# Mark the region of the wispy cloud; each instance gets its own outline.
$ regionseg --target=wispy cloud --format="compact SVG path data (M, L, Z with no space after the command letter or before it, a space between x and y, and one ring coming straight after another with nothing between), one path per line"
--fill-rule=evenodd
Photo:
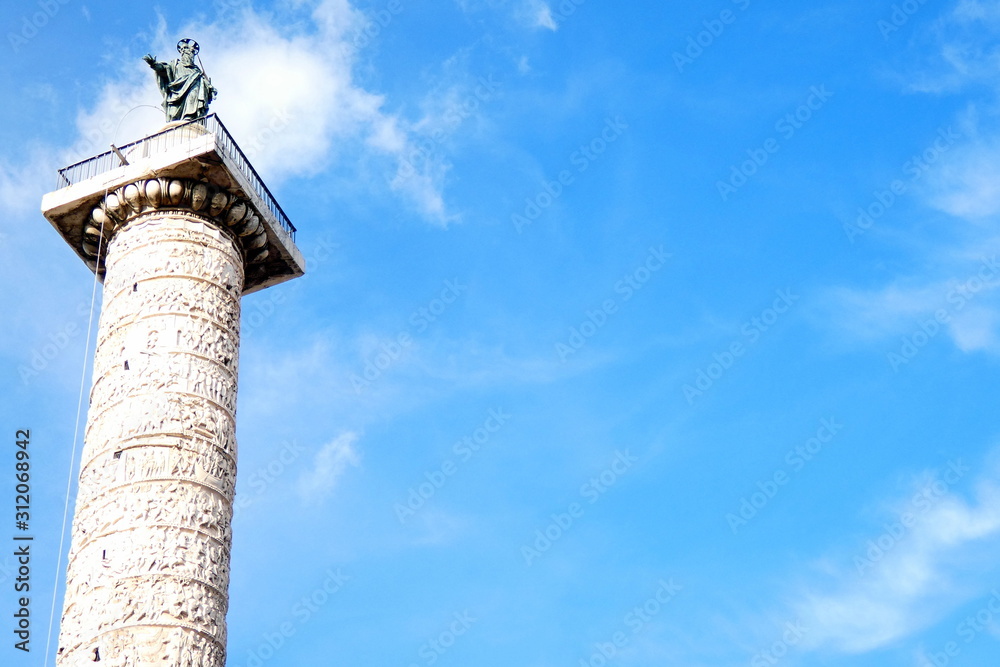
M919 50L911 64L919 69L913 73L910 88L915 91L940 94L958 91L972 84L1000 82L1000 51L997 47L995 37L1000 31L1000 12L995 2L984 2L980 0L961 0L952 11L946 13L915 38L912 47Z
M922 326L935 318L957 349L968 353L986 351L1000 355L1000 270L995 259L1000 251L1000 236L995 225L1000 207L1000 114L993 99L968 103L952 122L962 139L930 161L920 181L915 184L916 207L898 223L906 234L882 236L887 242L895 239L918 270L897 274L891 283L872 287L838 287L829 291L830 320L834 328L856 342L882 345L890 337L922 336L937 325ZM951 93L977 84L1000 85L1000 50L995 46L1000 30L1000 10L995 3L964 0L927 28L915 43L933 55L913 58L914 66L907 65L912 90L937 94Z
M973 479L967 479L968 467L960 461L951 461L940 469L919 475L906 495L886 504L880 513L882 524L845 559L844 552L824 558L816 569L825 571L793 594L791 607L809 630L802 643L805 649L826 648L851 655L876 650L937 622L963 602L989 589L987 570L969 566L969 562L989 563L1000 535L1000 471L994 466ZM973 500L967 500L959 489L971 485Z
M921 340L919 348L943 332L959 350L968 353L984 351L1000 355L1000 264L995 253L962 260L954 259L948 263L959 268L951 277L922 283L912 279L873 289L837 288L829 291L829 317L833 327L838 333L863 344L884 345L889 339L911 341L915 335Z
M1000 136L996 120L987 117L979 120L972 119L966 123L973 138L944 157L940 166L929 175L926 191L926 197L931 206L952 216L972 222L979 222L1000 212ZM977 125L983 123L992 124L981 130Z
M927 285L893 284L882 288L870 289L836 288L829 291L827 302L833 309L833 318L839 331L850 333L852 337L865 342L874 342L903 333L913 326L915 320L932 312L944 302L947 289L943 284Z
M487 10L495 11L510 16L522 26L533 30L538 29L557 30L558 26L549 3L544 0L494 0L456 0L456 4L465 12L469 13Z
M14 162L6 158L0 158L0 212L21 215L38 210L38 203L44 193L55 185L57 161L51 151L41 148L34 148L21 162Z
M354 446L359 436L353 432L344 432L322 447L316 454L311 468L300 476L298 483L299 494L305 504L317 504L330 495L349 466L357 467L362 459Z
M358 55L352 39L367 19L346 0L325 0L317 4L306 20L293 16L286 27L248 7L212 21L170 29L161 18L148 48L160 59L172 59L178 34L200 40L205 68L221 92L211 110L218 113L264 177L273 184L288 177L315 174L342 160L373 161L391 165L415 150L415 134L398 115L387 110L386 97L363 87L355 77ZM119 145L158 130L164 123L152 74L142 61L127 62L102 87L93 106L80 110L77 120L79 138L62 155L67 164L103 151L113 142ZM446 170L433 160L403 187L378 181L368 187L391 189L422 218L440 225L451 219L443 198ZM16 180L7 173L0 173L0 188L16 187Z
M321 335L296 347L260 356L258 361L241 365L241 374L250 389L239 398L250 414L263 416L280 414L296 405L322 411L323 415L358 430L389 415L405 414L438 398L472 390L492 388L518 388L549 383L586 372L615 358L609 354L594 354L590 360L571 364L562 363L555 354L514 353L499 344L485 344L473 339L452 339L438 334L416 339L386 363L375 364L397 332L363 332L346 337L331 330L324 330Z
M992 1L984 2L981 0L961 0L956 7L953 13L954 21L961 23L981 22L995 29L1000 29L1000 5Z
M956 346L965 353L981 350L995 352L1000 352L1000 338L998 334L1000 330L1000 312L995 308L984 306L980 307L972 307L961 315L954 318L948 327Z
M538 28L542 28L554 31L558 31L558 26L553 17L551 9L546 1L538 0L531 0L528 9L528 14L531 21L530 26Z

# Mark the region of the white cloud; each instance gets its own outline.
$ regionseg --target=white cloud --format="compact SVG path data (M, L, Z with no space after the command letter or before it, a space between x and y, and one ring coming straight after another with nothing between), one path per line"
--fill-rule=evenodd
M997 336L1000 331L1000 313L995 309L991 308L974 306L953 319L949 325L949 329L956 346L964 352L973 352L979 350L1000 351L1000 341Z
M111 143L122 146L158 130L164 123L162 110L158 103L160 95L152 78L143 76L144 72L137 68L121 72L119 80L105 82L92 109L79 109L77 117L78 140L63 152L63 161L68 164L79 161L108 150Z
M325 499L332 491L349 466L357 466L360 462L360 456L354 446L358 438L357 433L347 431L322 447L315 457L311 468L300 476L298 483L298 489L301 499L307 504L315 504Z
M931 174L929 199L932 206L953 216L978 222L984 218L1000 213L1000 139L989 139L978 137L975 140L955 149L935 172Z
M827 315L838 332L860 342L882 344L888 339L911 336L921 330L932 338L940 331L944 331L958 349L967 353L982 351L1000 354L1000 296L996 293L1000 285L1000 270L996 254L955 252L951 264L959 267L952 277L931 282L918 283L911 281L895 283L883 288L871 290L839 288L830 290L827 301L832 311Z
M943 312L946 331L957 348L964 352L987 351L1000 354L1000 268L996 259L1000 253L1000 238L995 223L1000 210L1000 127L996 116L971 105L957 117L954 125L962 139L944 152L920 181L918 193L923 203L934 211L933 216L910 224L905 235L896 236L906 244L906 251L920 269L880 287L863 289L837 288L830 290L827 304L834 327L857 341L880 342L889 337L913 334L923 322Z
M1000 32L1000 11L996 2L983 2L979 0L961 0L953 10L915 36L912 47L915 51L909 60L920 69L912 75L910 87L914 91L938 94L960 90L968 85L981 83L994 84L1000 81L1000 51L995 44L996 33Z
M535 17L535 26L545 28L554 31L558 30L558 26L553 18L550 7L545 2L539 2L536 10Z
M456 216L447 212L442 194L435 184L443 179L449 167L432 162L417 172L410 173L403 168L399 169L391 182L391 186L394 191L403 192L413 201L424 216L438 221L442 224L457 220Z
M517 0L513 3L509 0L455 0L461 10L467 13L489 10L505 13L511 11L510 7L513 5L513 18L522 26L533 30L542 28L554 31L558 30L558 24L548 3L544 0Z
M27 161L15 164L4 158L0 159L0 210L4 215L3 228L9 224L11 216L37 212L42 195L56 186L57 161L49 150L36 148L29 151Z
M996 24L1000 27L1000 6L995 2L983 2L980 0L961 0L954 11L954 15L955 19L961 22L970 22L979 21Z
M405 131L401 129L397 118L384 118L376 123L372 134L369 139L369 143L373 146L387 152L393 152L398 153L404 150L407 145L407 139Z
M271 339L245 338L241 354L241 381L240 406L245 418L267 422L293 409L312 413L324 428L338 427L363 432L368 425L410 414L445 397L492 388L515 388L542 385L587 373L594 368L607 365L615 356L596 352L579 362L562 364L554 353L511 353L504 344L487 345L471 339L450 339L428 333L417 337L387 365L374 366L389 340L396 340L399 329L346 335L334 329L325 329L289 347Z
M527 0L520 7L517 12L520 20L530 28L542 28L557 32L558 27L548 3L543 0Z
M205 23L191 24L173 32L161 21L150 38L154 55L163 60L173 59L177 37L191 36L201 43L204 67L220 92L212 106L269 185L291 176L316 174L338 160L375 161L386 171L414 150L413 135L406 122L387 110L385 97L362 87L353 75L358 53L352 40L367 19L346 0L324 0L315 5L309 19L282 25L248 7ZM114 78L104 84L92 108L80 111L77 121L80 138L63 158L69 163L105 151L113 140L118 146L156 131L164 122L153 77L144 62L128 62ZM422 216L439 225L454 218L447 212L443 194L445 169L432 159L407 186L388 185ZM387 187L384 180L376 180L369 187Z
M791 607L809 631L803 639L803 649L831 648L841 653L856 654L874 650L936 623L957 606L989 589L987 571L968 566L970 562L988 563L1000 535L1000 474L993 468L974 481L974 502L967 501L956 489L956 485L966 486L968 469L956 460L937 473L925 473L904 498L885 506L881 525L864 544L857 545L850 559L851 565L830 571L829 558L824 559L822 581L806 584L794 597Z
M947 288L943 285L909 285L893 284L880 289L870 290L839 288L831 290L827 302L835 309L833 317L838 329L849 332L852 336L863 341L877 341L889 336L900 334L913 327L918 318L933 312L945 303Z

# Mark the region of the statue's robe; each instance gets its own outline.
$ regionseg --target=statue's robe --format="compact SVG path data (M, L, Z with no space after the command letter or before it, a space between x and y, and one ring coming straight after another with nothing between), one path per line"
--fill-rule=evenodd
M204 116L213 97L211 86L201 69L196 64L186 65L179 60L155 63L154 68L157 75L157 82L164 99L163 105L168 121L189 120Z

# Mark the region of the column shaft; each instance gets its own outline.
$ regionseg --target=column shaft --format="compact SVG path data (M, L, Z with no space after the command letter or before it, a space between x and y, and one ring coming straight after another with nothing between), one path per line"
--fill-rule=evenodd
M182 210L158 210L138 215L115 233L108 244L104 297L77 500L57 661L59 667L89 665L97 660L110 667L165 665L185 667L224 667L232 512L237 452L235 435L240 303L244 279L243 257L232 235L201 215Z

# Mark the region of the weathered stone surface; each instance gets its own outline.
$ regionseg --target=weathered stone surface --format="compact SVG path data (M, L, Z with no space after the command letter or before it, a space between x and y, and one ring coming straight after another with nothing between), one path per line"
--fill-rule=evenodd
M142 180L122 186L107 194L91 212L91 221L85 228L81 244L84 256L97 260L99 251L102 257L106 242L120 229L139 216L152 211L184 208L211 219L221 227L230 229L237 237L248 263L262 262L269 254L267 238L263 223L246 201L217 186L195 179L160 178ZM195 248L174 248L170 251L176 253L166 267L157 267L169 273L183 273L192 261L197 261ZM143 237L142 242L146 243L155 240Z
M294 242L290 223L218 119L203 126L199 122L168 125L164 130L122 149L128 163L120 165L116 156L99 156L70 167L72 180L63 176L60 188L43 196L42 213L81 259L104 281L106 277L105 257L110 239L136 216L155 211L190 210L208 218L233 234L245 259L243 291L248 294L302 275L306 263Z
M173 209L147 205L159 196L148 181L142 192L123 187L118 205L131 207L128 215L114 213L117 224L107 239L105 292L73 530L57 662L60 667L95 663L117 666L163 665L224 667L231 525L236 466L235 428L240 306L247 250L234 226L218 219L224 202L213 202L211 190L186 183Z

